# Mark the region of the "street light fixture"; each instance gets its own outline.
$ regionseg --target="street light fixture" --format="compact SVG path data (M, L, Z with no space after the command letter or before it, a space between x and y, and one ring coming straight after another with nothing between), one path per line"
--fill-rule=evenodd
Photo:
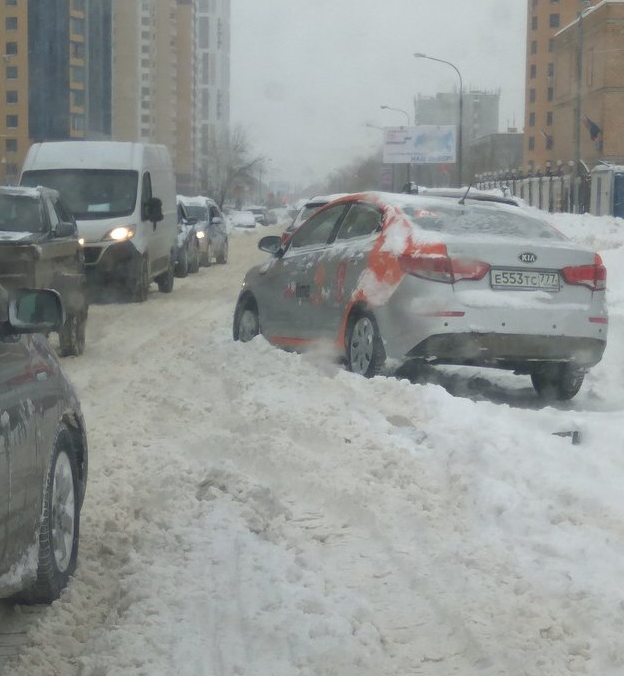
M459 113L458 136L457 164L458 184L461 188L462 182L462 156L463 134L463 83L461 74L457 67L451 62L434 57L432 57L422 53L415 53L414 57L435 61L449 65L455 70L459 78Z
M409 114L405 110L385 105L381 105L380 108L383 109L390 110L398 112L400 112L406 116L407 124L408 128L410 125L410 119Z
M410 125L410 119L409 114L405 110L385 105L381 105L380 108L382 109L395 111L400 112L406 116L407 124L408 128ZM411 181L411 164L409 161L406 165L407 168L406 173L407 183L409 184Z

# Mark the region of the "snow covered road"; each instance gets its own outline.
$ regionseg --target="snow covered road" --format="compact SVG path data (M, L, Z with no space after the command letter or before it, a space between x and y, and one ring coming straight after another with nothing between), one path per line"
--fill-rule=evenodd
M529 381L506 374L483 375L480 401L454 396L441 386L380 377L367 382L314 355L303 357L274 349L260 338L246 345L231 341L231 318L244 270L264 256L254 243L272 228L231 238L230 261L179 281L169 297L152 289L147 303L95 305L91 307L85 356L62 361L81 398L90 436L90 479L83 514L78 574L61 598L49 608L13 609L0 604L0 628L5 632L27 630L19 658L0 666L2 676L362 676L478 674L488 676L591 674L605 676L624 674L624 595L621 585L624 550L623 363L618 349L624 329L619 294L614 292L610 341L604 361L590 374L578 398L563 406L543 407L531 393ZM621 236L603 222L611 284L623 279ZM584 442L576 446L551 432L580 428ZM471 379L461 372L448 376L469 391ZM584 222L578 219L570 230L582 239ZM488 387L498 394L488 401Z

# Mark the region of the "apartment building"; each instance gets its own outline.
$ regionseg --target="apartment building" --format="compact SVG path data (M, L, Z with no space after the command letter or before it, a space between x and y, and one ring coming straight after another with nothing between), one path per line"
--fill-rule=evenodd
M576 19L580 11L595 3L590 0L528 0L525 113L524 128L524 166L526 170L537 171L544 171L548 163L554 166L558 160L563 160L555 146L560 136L569 132L559 127L555 128L555 82L557 78L555 51L555 35Z
M195 46L194 39L188 39L194 34L196 2L192 0L177 0L177 36L176 40L177 64L176 134L177 154L176 168L177 180L177 189L179 194L192 195L196 194L198 190L195 174L195 141L196 137L195 122L195 82L194 78L195 66Z
M624 5L621 1L603 0L593 6L586 9L572 22L561 30L555 38L556 72L554 99L554 117L557 130L554 140L554 151L558 157L576 162L582 161L590 170L600 161L620 164L624 162L624 70L621 65L624 55Z

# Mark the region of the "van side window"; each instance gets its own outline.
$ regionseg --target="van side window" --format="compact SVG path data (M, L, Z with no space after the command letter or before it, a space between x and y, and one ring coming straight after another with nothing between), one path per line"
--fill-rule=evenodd
M151 177L148 171L143 176L142 184L141 211L141 220L149 220L148 205L152 197L152 190Z

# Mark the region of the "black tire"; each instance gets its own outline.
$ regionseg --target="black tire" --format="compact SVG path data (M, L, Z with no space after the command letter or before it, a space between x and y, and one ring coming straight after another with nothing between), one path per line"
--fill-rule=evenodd
M170 256L169 260L169 264L166 271L155 278L159 291L163 293L171 293L173 289L174 283L174 265L173 260Z
M346 348L346 362L348 370L368 378L378 374L385 361L385 353L376 320L370 312L361 311L352 316L348 326Z
M252 298L247 298L239 301L235 312L233 330L233 337L235 341L246 342L250 341L260 333L259 324L259 318L257 306L255 302Z
M567 362L551 363L542 365L539 369L531 373L531 378L534 389L541 398L548 400L568 400L574 397L579 391L583 383L586 371Z
M149 277L149 261L146 253L137 260L131 285L130 292L131 298L133 302L145 302L148 296L150 280Z
M205 267L210 267L212 262L213 253L211 244L207 241L207 248L206 252L203 252L200 258L200 264Z
M200 265L199 256L199 250L197 241L194 236L189 246L188 263L188 272L192 274L197 273L199 270Z
M178 254L175 265L175 276L179 278L185 278L189 273L189 261L188 252L186 247L185 247L179 251Z
M48 471L39 536L39 546L37 578L33 586L20 593L17 598L19 602L31 604L40 603L49 603L58 598L76 568L78 552L81 493L76 457L72 448L71 433L65 425L61 425L58 431Z
M218 264L226 264L228 260L229 247L227 239L223 246L223 248L219 255L216 258L217 265Z
M86 330L87 312L79 312L68 315L64 324L59 333L59 351L61 356L79 356L83 354L86 340Z

